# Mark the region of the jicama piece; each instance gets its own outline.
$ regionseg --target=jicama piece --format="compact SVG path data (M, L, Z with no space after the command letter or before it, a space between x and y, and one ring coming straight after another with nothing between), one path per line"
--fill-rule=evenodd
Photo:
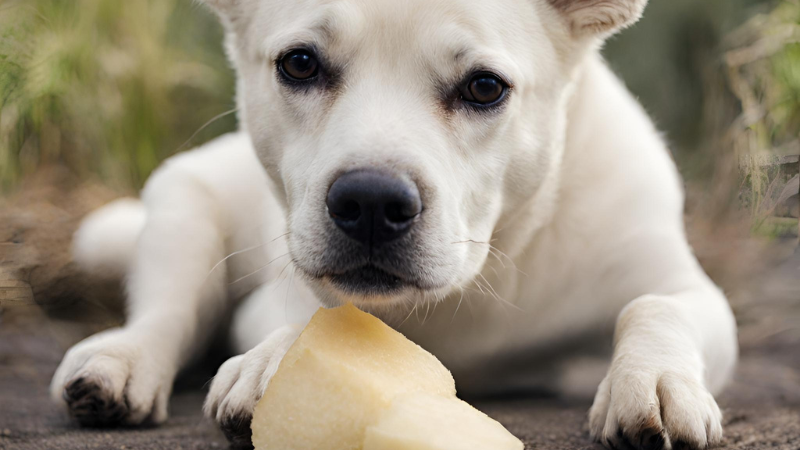
M338 308L319 310L284 357L254 413L252 424L254 448L260 450L357 450L362 448L366 428L374 424L396 396L416 392L424 392L436 396L455 398L455 385L450 372L433 356L373 316L349 305Z
M408 395L398 396L376 424L367 428L363 450L523 450L524 446L522 442L505 429L502 425L466 403L456 398L448 398L422 393L416 393Z

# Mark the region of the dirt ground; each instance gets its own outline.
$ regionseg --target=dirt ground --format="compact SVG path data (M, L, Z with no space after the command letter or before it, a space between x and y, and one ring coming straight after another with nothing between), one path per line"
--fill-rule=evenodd
M178 381L170 406L171 418L164 426L146 429L81 429L49 401L48 382L66 348L86 334L121 322L118 286L111 282L85 279L67 258L68 240L81 215L117 194L94 185L75 182L67 175L55 170L44 173L11 199L0 200L0 450L147 449L227 449L224 437L200 413L207 380L214 374L215 361L192 369ZM722 449L800 449L800 253L793 242L785 242L771 261L746 264L743 272L719 270L719 260L731 259L730 253L715 251L699 242L694 247L712 275L728 292L740 326L741 359L734 380L718 400L725 414L725 440ZM585 419L590 402L550 398L484 399L474 404L495 418L526 443L528 449L560 450L601 449L589 440ZM736 247L740 258L750 254L731 238L726 247Z

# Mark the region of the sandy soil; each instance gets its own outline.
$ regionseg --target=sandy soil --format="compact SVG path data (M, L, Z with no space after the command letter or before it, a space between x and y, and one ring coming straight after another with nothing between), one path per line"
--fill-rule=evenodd
M48 398L48 383L65 349L85 335L121 322L118 288L113 282L90 280L79 274L67 256L68 240L82 214L117 195L93 184L77 183L67 175L56 170L46 172L24 188L19 196L0 201L0 450L95 449L227 449L225 440L212 424L201 417L200 410L205 391L204 384L214 372L215 359L188 371L177 384L170 406L171 418L165 426L148 429L80 429L64 412L53 405ZM785 243L776 264L745 264L739 272L719 269L718 261L730 259L730 254L710 251L700 243L697 250L712 274L728 290L740 325L741 359L734 381L718 401L725 412L726 436L722 449L800 449L800 252L794 251L794 243ZM528 449L566 450L601 448L590 441L586 427L586 414L590 402L551 398L479 400L476 405L497 419L525 441Z

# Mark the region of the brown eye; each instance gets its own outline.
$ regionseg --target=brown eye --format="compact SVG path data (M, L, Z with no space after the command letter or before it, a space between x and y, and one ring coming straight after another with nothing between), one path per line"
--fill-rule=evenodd
M279 68L283 75L292 80L297 81L301 81L308 80L316 76L318 72L319 66L317 58L310 52L306 50L294 50L283 57L279 62Z
M507 88L506 84L496 76L488 73L483 73L472 76L467 86L467 91L464 96L467 101L481 105L489 105L497 102L503 98Z

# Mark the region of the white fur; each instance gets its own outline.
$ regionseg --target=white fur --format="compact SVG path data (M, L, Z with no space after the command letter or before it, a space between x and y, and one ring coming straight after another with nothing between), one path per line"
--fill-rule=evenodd
M222 424L248 415L295 332L287 324L304 324L317 305L332 306L349 301L378 315L440 358L453 372L463 392L487 392L526 384L537 377L515 378L502 369L534 362L584 335L597 335L616 321L613 359L595 397L589 420L593 437L607 445L648 446L663 438L666 445L680 441L700 449L721 439L721 416L713 398L730 376L737 354L735 321L724 297L703 272L687 244L682 221L683 197L678 174L658 133L643 110L601 60L597 50L604 37L634 22L641 14L645 0L420 0L399 2L388 0L212 1L228 31L227 48L239 74L238 91L244 130L169 160L150 180L142 195L147 219L133 254L128 283L130 315L126 327L90 338L69 351L52 382L54 397L78 378L101 380L108 398L152 405L151 421L165 421L168 389L177 370L201 349L223 312L250 293L234 318L233 338L243 355L226 362L212 385L205 411ZM327 249L330 225L324 203L328 186L343 170L372 166L405 174L420 186L427 209L414 264L432 288L379 297L347 295L323 279L310 277ZM494 114L474 114L462 109L445 112L435 99L441 80L456 79L475 66L499 70L514 81L506 107ZM337 96L319 91L290 92L276 80L273 61L287 48L310 41L347 70ZM85 266L120 257L116 246L75 245ZM561 381L578 379L565 363L552 362L545 383L563 388ZM110 232L91 219L77 235L78 243ZM140 424L144 415L137 406L125 421ZM121 209L97 213L124 221Z
M146 220L146 212L139 199L121 198L91 213L83 219L80 229L76 233L73 240L72 253L73 258L85 271L93 273L116 277L122 277L129 271L137 240Z
M207 401L204 407L206 414L221 423L246 411L253 411L260 396L254 396L253 392L264 392L271 377L277 372L280 361L302 330L299 326L287 325L269 334L266 339L244 354L231 358L222 365L212 383Z

